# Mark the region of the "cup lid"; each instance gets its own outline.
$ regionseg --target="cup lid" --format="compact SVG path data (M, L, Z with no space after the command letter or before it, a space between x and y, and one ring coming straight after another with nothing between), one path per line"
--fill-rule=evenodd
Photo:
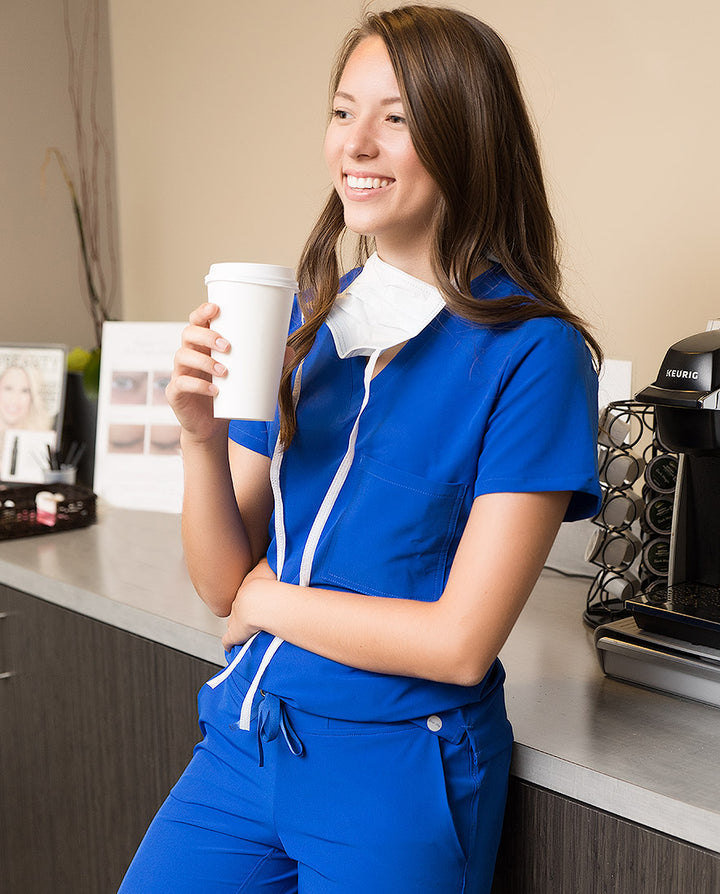
M297 291L298 285L295 279L293 268L275 265L238 262L223 262L212 264L205 278L205 284L218 281L243 282L284 287Z

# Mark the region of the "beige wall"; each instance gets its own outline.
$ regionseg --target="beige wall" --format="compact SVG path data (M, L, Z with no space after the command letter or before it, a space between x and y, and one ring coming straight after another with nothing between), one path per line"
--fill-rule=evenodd
M5 0L0 5L0 217L0 266L3 314L0 342L50 342L93 347L94 336L88 313L84 305L78 242L69 195L56 163L48 169L45 193L41 188L41 169L47 146L58 146L67 156L72 169L76 170L75 135L67 86L67 58L63 19L63 4L58 0ZM99 124L112 142L112 111L106 3L99 0L102 15L97 106ZM70 0L72 29L77 42L80 38L85 0ZM115 312L120 313L120 301L116 302Z
M559 0L473 0L462 5L496 27L512 48L538 122L556 214L565 245L567 284L573 301L597 328L609 356L634 360L636 386L653 378L665 348L679 338L705 328L707 318L720 316L719 187L715 159L720 138L716 107L720 65L715 47L720 30L720 6L711 0L677 3L666 0L608 0L604 4ZM337 42L362 7L359 0L249 2L245 0L154 0L110 0L114 66L124 296L127 319L180 319L204 297L203 276L212 261L234 259L293 264L328 186L321 155L327 72Z

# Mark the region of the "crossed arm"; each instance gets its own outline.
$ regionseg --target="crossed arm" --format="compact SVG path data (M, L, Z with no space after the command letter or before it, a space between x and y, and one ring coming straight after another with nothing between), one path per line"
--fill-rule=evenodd
M278 582L264 559L244 578L229 607L228 629L222 641L226 648L244 641L258 630L265 630L303 648L342 663L372 671L410 676L472 686L482 679L504 643L533 588L567 508L570 494L563 492L499 493L476 497L445 588L439 601L430 603L333 591ZM230 451L239 467L258 461L247 457L245 449L234 444ZM240 468L235 480L243 480Z

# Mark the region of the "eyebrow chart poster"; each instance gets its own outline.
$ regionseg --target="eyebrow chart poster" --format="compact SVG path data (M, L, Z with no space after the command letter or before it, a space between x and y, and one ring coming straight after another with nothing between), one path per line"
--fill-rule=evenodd
M120 507L179 513L181 509L183 481L180 447L180 427L165 397L165 390L171 375L174 354L179 346L184 323L106 322L103 330L94 479L94 491L109 503Z

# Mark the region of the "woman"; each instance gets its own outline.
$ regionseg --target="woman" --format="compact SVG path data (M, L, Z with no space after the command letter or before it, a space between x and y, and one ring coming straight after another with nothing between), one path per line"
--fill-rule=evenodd
M217 614L230 617L224 641L229 665L200 691L201 744L147 833L121 891L362 893L489 892L503 815L512 738L504 707L499 651L528 597L563 518L582 518L596 513L596 380L586 342L595 343L560 299L554 235L535 144L510 57L494 31L466 14L440 8L406 7L369 16L349 35L338 57L324 153L335 189L308 241L299 265L299 298L275 422L229 424L212 418L213 376L224 373L209 351L230 348L211 328L218 309L206 303L191 314L167 394L182 426L185 484L183 534L188 567L199 594ZM340 280L336 252L345 229L359 235L363 267Z
M44 430L50 428L50 420L43 406L37 381L30 369L16 365L9 365L0 374L0 429L35 430Z
M8 436L6 432L47 431L52 428L53 420L44 408L37 376L34 370L12 363L0 372L0 461L2 465L2 475L12 479L19 470L18 465L22 451L23 435L17 434Z

